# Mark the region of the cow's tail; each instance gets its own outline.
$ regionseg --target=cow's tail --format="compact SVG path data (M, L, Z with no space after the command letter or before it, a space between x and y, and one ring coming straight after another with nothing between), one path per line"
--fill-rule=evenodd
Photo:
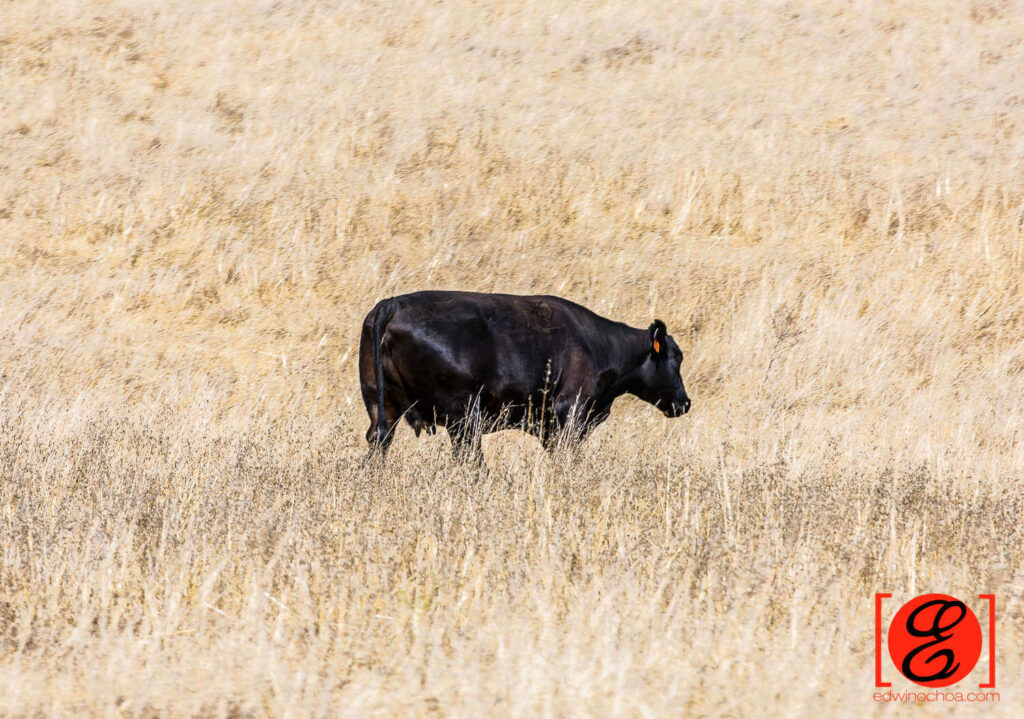
M383 332L394 313L394 302L389 299L378 304L373 321L372 340L373 361L377 399L377 414L375 426L373 431L376 443L383 446L388 432L388 420L386 414L384 390L383 356L382 351Z

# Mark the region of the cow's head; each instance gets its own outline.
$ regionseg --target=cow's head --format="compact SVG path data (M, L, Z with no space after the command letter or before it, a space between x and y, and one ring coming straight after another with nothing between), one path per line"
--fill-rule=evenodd
M677 417L689 411L691 404L680 375L680 367L683 357L681 350L672 337L668 335L665 324L660 320L656 320L649 326L649 351L635 372L635 380L633 384L633 393L641 399L656 406L668 417Z

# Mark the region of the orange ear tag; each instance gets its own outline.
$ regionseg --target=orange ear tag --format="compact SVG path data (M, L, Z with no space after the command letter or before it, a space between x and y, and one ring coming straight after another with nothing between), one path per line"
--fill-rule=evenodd
M653 343L653 348L655 352L656 353L660 353L660 344L659 342L656 338Z

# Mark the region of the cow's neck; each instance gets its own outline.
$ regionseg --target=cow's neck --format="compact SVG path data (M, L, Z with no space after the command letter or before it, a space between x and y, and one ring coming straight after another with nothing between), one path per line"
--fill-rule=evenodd
M627 393L635 394L639 381L637 373L649 353L649 336L647 331L627 327L622 335L614 344L614 351L610 353L612 360L611 366L607 372L610 381L605 384L606 388L601 394L598 403L607 407L617 398Z

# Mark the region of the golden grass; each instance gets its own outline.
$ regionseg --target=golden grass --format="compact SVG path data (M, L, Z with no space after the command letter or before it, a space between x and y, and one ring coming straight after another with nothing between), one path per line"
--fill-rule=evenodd
M1012 715L1022 698L1024 320L1023 19L1012 2L632 3L78 3L7 2L0 11L0 714L419 715L862 715L872 710L872 593L999 594L999 711ZM384 476L360 469L367 423L356 383L359 321L379 297L430 287L561 294L638 327L662 317L686 353L684 376L695 410L677 421L626 398L576 456L547 457L530 438L507 432L485 439L489 482L450 462L445 437L415 439L403 428Z

